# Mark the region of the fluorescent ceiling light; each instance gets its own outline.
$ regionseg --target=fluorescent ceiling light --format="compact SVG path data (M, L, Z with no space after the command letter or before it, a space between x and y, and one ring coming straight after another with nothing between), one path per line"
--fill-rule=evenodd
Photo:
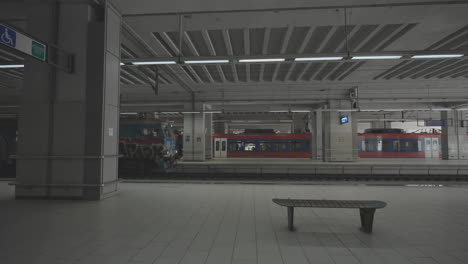
M354 56L353 55L352 60L371 60L388 59L399 59L403 56L397 55L393 55L395 56Z
M309 110L291 110L291 112L296 113L303 113L312 112Z
M206 111L205 113L215 114L219 114L223 112L221 111Z
M120 62L120 64L121 66L126 65L124 63Z
M22 68L25 66L23 65L0 65L0 68Z
M411 57L412 59L423 58L455 58L465 56L462 54L436 54L432 55L415 55Z
M240 59L239 61L240 63L251 62L283 62L286 60L283 58L272 58L270 59L267 58L263 59Z
M124 113L120 113L120 115L135 115L138 113L134 112L122 112Z
M142 61L138 62L132 62L133 65L161 65L172 64L176 64L176 62L174 61Z
M186 112L180 112L183 114L198 114L201 112L193 111L190 111Z
M286 113L290 111L286 110L270 110L269 112L273 113L277 113L286 112Z
M184 63L189 64L202 64L219 63L229 63L229 60L192 60L188 61L184 61Z
M161 114L177 114L180 112L161 112Z
M333 60L341 60L344 58L342 57L307 57L303 58L295 58L295 61L316 61Z

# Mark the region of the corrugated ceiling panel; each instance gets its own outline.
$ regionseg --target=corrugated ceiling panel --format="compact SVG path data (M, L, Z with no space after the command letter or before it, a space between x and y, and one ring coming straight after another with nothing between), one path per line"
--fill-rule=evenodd
M331 53L336 52L337 49L340 45L341 44L345 42L345 26L338 26L334 33L333 34L323 48L321 52L326 53ZM350 32L354 26L348 26L348 32Z
M251 28L250 30L249 28L250 50L250 55L261 55L263 46L265 32L265 28Z
M234 79L234 78L232 70L232 66L230 65L221 65L221 67L227 81L232 82L236 81Z
M244 45L243 30L241 29L230 29L229 32L230 39L231 41L231 45L233 50L233 54L238 56L239 55L245 55L244 49Z
M294 27L289 41L286 49L286 53L293 54L298 54L301 46L305 39L307 33L310 28L310 27L303 26L301 27Z
M281 63L279 67L276 78L277 81L285 81L285 78L289 70L291 69L292 65L291 63Z
M324 63L311 63L302 77L301 80L308 81L309 81L316 72L320 69L323 64Z
M289 80L293 81L297 81L300 75L304 70L307 65L307 63L296 63L289 77Z
M285 27L283 28L272 28L270 33L270 37L268 45L268 54L280 54L282 45L287 28Z
M264 69L263 76L263 80L268 82L272 82L272 80L273 74L277 66L276 64L265 64Z
M220 83L222 82L222 77L221 79L220 73L216 65L206 65L206 67L209 73L215 82Z
M387 24L380 28L380 30L373 35L359 50L359 52L363 52L375 50L378 47L383 44L382 42L390 35L394 33L394 31L395 31L403 25L401 24Z
M208 33L215 50L217 56L228 56L227 51L222 30L209 30Z
M350 51L355 51L356 47L361 44L364 39L368 37L378 26L379 25L360 25L356 32L349 38L348 42L348 46ZM346 52L346 45L344 45L340 51L341 52Z
M187 31L187 34L190 38L200 56L209 56L211 55L206 44L201 31Z
M250 77L251 81L259 82L260 80L260 68L261 68L260 64L251 64L250 67Z
M323 41L326 37L332 28L332 26L320 26L315 28L308 42L304 51L304 53L317 53L318 49Z

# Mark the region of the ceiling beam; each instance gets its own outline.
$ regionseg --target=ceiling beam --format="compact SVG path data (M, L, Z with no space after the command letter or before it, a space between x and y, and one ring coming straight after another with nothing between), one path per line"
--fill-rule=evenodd
M134 38L137 43L142 46L142 47L145 51L153 56L157 56L158 54L151 47L151 46L146 43L133 29L129 24L124 21L122 21L122 27L128 32L130 36ZM172 71L172 69L166 66L163 66L159 68L163 71L169 76L177 83L187 92L191 95L190 96L194 97L195 91L193 88L186 84L184 80L183 80Z
M205 29L203 30L202 31L202 36L204 40L206 46L207 46L211 56L216 56L216 52L210 36L209 35L207 30ZM225 83L226 81L226 77L223 71L222 70L220 65L215 65L216 67L216 69L221 79L222 83Z

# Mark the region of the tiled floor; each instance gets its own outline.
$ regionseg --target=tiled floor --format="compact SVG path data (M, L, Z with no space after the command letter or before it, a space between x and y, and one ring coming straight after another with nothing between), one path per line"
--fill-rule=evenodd
M103 201L13 200L13 188L0 181L0 263L7 264L109 263L113 264L128 263L137 264L154 263L195 264L200 263L217 264L232 263L299 264L303 263L340 264L344 263L445 264L468 263L468 189L461 187L430 188L385 186L287 185L182 184L157 184L129 183L121 184L121 191L118 195ZM358 231L359 221L358 210L336 209L296 209L296 232L287 231L285 209L270 202L273 197L285 197L323 199L375 199L387 201L388 207L377 211L372 236Z

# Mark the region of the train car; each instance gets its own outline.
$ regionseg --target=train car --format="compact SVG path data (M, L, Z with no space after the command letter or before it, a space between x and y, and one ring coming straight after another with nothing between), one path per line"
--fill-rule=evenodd
M124 162L133 161L141 161L151 165L150 167L162 170L173 168L177 164L177 160L180 158L180 154L177 149L177 137L169 124L156 120L121 119L120 124L119 137L120 135L119 146L119 152L121 156L121 165L125 166Z
M213 157L218 158L307 158L312 157L310 145L312 138L311 134L285 134L259 133L257 134L216 134L213 138ZM358 148L360 158L414 158L437 159L441 158L441 135L437 133L405 133L400 129L369 129L362 133L358 134Z
M441 154L440 142L441 134L405 133L400 129L368 129L363 133L359 133L358 138L359 158L422 158L439 159Z
M218 158L308 158L312 157L310 148L311 144L311 134L268 134L215 134L213 137L213 157Z

